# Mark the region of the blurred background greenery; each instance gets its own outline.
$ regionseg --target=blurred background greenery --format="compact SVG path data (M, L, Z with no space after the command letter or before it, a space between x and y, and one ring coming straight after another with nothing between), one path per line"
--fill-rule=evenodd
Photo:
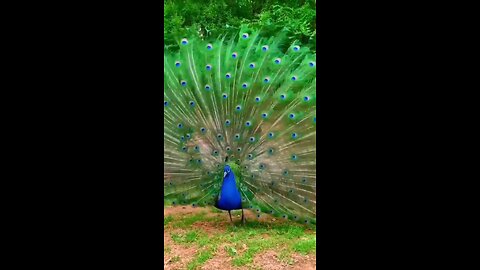
M164 41L167 48L177 45L178 37L190 36L194 34L215 38L222 34L236 33L242 24L254 29L262 29L262 35L269 36L274 36L282 29L286 31L289 39L294 40L299 40L303 46L309 47L312 51L316 51L316 0L202 0L164 0Z

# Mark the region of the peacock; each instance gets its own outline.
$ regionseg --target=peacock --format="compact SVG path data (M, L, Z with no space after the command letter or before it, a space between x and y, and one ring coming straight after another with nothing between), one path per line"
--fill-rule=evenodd
M263 212L282 219L312 224L316 224L316 55L297 41L292 41L282 32L272 37L262 36L262 31L241 27L240 31L231 36L225 35L205 40L195 35L178 38L178 47L164 51L164 203L173 205L212 206L228 211L231 220L230 210L242 210L242 221L245 222L243 209L251 209L259 219Z

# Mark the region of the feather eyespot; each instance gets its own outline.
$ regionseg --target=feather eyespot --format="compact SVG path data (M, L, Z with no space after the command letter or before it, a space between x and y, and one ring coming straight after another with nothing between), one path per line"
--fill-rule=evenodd
M213 48L212 44L207 44L207 48L208 50L212 50Z
M300 50L300 46L297 45L292 48L294 52L295 50L296 52Z
M250 142L254 142L255 140L255 138L254 137L250 137L249 140Z
M271 80L269 79L271 78L268 77L264 78L263 82L264 81L266 83L267 83Z
M237 152L241 152L242 149L239 147L238 149L237 147Z
M184 80L180 80L182 81L180 82L182 86L186 86L187 84L188 83Z
M164 106L168 106L169 105L168 101L164 101Z
M277 58L273 61L277 64L280 64L281 62L281 58Z
M250 63L249 66L250 68L254 69L256 65L254 64L256 63Z
M303 101L309 101L310 99L310 97L309 96L305 96L303 99L305 100Z
M289 113L289 118L292 119L296 118L295 117L295 114L291 113L290 115Z
M248 33L244 33L243 35L242 33L242 38L245 39L246 39L250 36L249 35Z
M241 110L241 106L239 105L237 105L236 108L237 111L240 111Z
M238 55L235 51L232 55L232 58L236 59Z
M292 155L292 160L297 160L299 158L295 155Z
M242 89L243 87L244 89L248 87L248 84L247 83L243 83L242 85Z
M179 123L177 126L178 128L182 128L183 126L183 124Z
M259 97L255 97L255 101L258 102L260 102L261 98Z
M228 79L232 78L231 77L231 74L229 73L227 73L225 77Z
M223 137L221 134L217 134L217 138L220 139Z
M267 113L263 113L261 114L262 118L266 118L267 117Z
M232 149L230 147L226 147L226 151L230 151Z
M208 65L207 63L206 68L209 72L212 68L213 67L209 64Z
M252 159L253 157L252 153L251 155L250 153L248 156L249 159Z
M251 126L251 122L249 121L248 121L244 124L247 126Z
M190 134L186 134L187 139L190 139L191 137L191 135Z
M273 138L274 137L274 133L273 132L269 132L268 136L270 137L268 138Z
M181 65L182 64L178 61L176 61L175 64L176 67L180 67Z
M262 51L268 51L269 47L268 45L264 45L263 47L262 45Z
M293 139L296 139L298 137L297 133L292 133L292 135L291 135Z
M203 133L207 130L203 127L200 129L202 133Z
M228 127L231 123L231 121L230 120L226 120L225 123Z
M280 97L283 101L284 100L286 99L286 95L285 94L281 94Z
M310 63L309 61L309 66L312 67L313 67L317 64L315 62L311 61Z
M225 99L229 98L228 97L228 95L224 93L223 95L222 93L222 97Z
M296 81L298 79L297 76L292 76L291 79L292 81Z
M182 46L183 45L187 45L188 44L188 40L185 38L184 37L181 41Z
M238 139L240 138L240 135L239 134L235 134L235 138Z
M181 141L184 141L185 139L184 135L183 137L182 135L180 138Z
M205 88L207 91L211 89L210 85L206 84L208 85L205 85Z
M194 101L190 101L189 104L190 106L194 107L195 106L195 102Z

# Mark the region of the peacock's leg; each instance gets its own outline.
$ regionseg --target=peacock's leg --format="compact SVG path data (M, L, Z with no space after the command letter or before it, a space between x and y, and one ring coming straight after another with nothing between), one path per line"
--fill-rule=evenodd
M241 209L242 211L242 223L245 224L245 221L243 208Z
M228 211L230 218L231 222L233 223L230 210Z

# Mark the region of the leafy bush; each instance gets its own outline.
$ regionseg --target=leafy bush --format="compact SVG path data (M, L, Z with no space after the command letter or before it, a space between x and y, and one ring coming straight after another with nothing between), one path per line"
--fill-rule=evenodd
M288 1L272 0L166 0L164 3L164 39L166 47L175 46L181 37L199 34L205 38L206 36L217 37L221 35L237 32L242 23L254 29L262 29L263 34L269 36L275 35L279 30L286 30L288 37L292 40L298 40L305 46L309 47L315 51L316 47L315 39L316 37L316 12L314 0L303 1L293 0Z

